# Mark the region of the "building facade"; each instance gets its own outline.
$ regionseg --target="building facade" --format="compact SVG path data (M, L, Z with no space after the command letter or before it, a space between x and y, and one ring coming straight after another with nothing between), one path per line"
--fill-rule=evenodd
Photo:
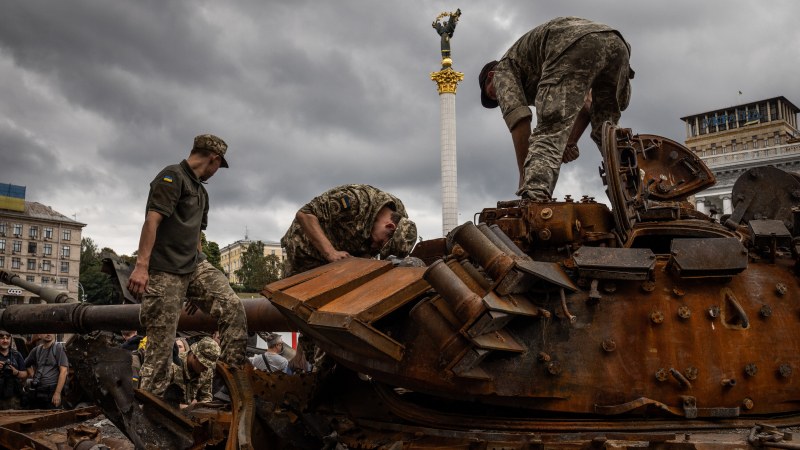
M40 203L24 201L24 210L20 211L0 208L0 270L15 273L26 281L68 292L71 298L80 299L79 277L82 228L86 225L63 215ZM36 295L26 290L0 283L0 305L5 306L12 304L33 303L40 303L41 299Z
M220 263L231 284L238 284L241 282L235 272L242 267L242 258L251 243L258 242L246 239L239 240L220 249ZM282 248L280 242L270 241L261 241L264 245L264 256L273 255L277 256L282 263L286 259Z
M686 146L697 154L715 174L717 181L716 185L696 195L694 201L698 210L718 218L725 214L731 214L734 204L731 194L734 183L741 174L754 167L771 165L789 172L800 173L800 137L797 120L798 108L783 96L768 99L692 115L681 118L686 127Z

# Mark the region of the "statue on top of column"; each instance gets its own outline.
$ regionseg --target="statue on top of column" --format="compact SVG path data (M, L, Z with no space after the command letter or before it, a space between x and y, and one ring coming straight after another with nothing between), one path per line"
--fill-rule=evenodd
M450 64L445 64L445 60L450 60L450 40L452 37L461 13L460 9L457 9L455 13L444 12L438 15L436 19L433 21L432 26L441 37L441 51L443 67ZM446 22L441 23L440 21L449 15L449 17Z

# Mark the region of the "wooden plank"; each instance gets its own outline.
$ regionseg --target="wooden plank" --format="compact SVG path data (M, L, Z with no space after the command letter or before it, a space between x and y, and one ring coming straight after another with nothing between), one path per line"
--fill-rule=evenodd
M278 291L282 291L294 286L300 284L317 277L322 274L341 264L340 262L333 262L335 263L326 264L322 266L276 281L265 286L261 293L267 298L271 298L274 293Z
M327 270L315 277L280 291L282 296L291 297L297 301L303 303L309 308L314 310L334 299L389 270L392 262L369 259L357 258L347 258L327 265Z
M430 285L422 278L426 268L410 267L399 267L391 270L377 277L319 308L318 312L330 314L354 316L366 323L370 323L381 318L430 289Z

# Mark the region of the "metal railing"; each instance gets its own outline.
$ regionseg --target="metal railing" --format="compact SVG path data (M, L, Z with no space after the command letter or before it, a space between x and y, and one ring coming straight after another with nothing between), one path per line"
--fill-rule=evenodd
M759 165L782 161L796 158L800 160L800 143L794 143L755 149L743 150L708 156L699 156L711 170L726 166L742 164L755 165Z

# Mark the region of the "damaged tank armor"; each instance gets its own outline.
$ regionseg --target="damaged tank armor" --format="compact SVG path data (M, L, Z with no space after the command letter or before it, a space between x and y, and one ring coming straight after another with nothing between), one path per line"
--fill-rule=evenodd
M420 243L411 255L424 261L425 267L351 257L266 285L263 299L245 304L251 331L298 330L312 340L335 363L314 373L298 375L272 374L218 364L217 371L230 389L230 408L201 404L180 412L130 387L111 365L123 370L127 360L106 345L103 331L137 327L136 305L92 306L69 303L9 306L0 316L0 327L15 332L79 332L67 345L68 356L90 354L75 371L82 387L140 449L154 444L186 449L209 444L227 448L338 448L398 449L447 448L579 449L590 448L800 448L786 428L800 425L800 388L794 380L800 361L797 348L800 213L797 209L800 178L771 168L752 169L734 186L734 213L719 223L692 208L686 198L714 184L714 176L693 152L670 139L604 125L602 176L612 208L587 197L550 202L502 201L440 239ZM183 318L180 329L214 329L211 318ZM108 308L129 308L125 314L104 315Z

